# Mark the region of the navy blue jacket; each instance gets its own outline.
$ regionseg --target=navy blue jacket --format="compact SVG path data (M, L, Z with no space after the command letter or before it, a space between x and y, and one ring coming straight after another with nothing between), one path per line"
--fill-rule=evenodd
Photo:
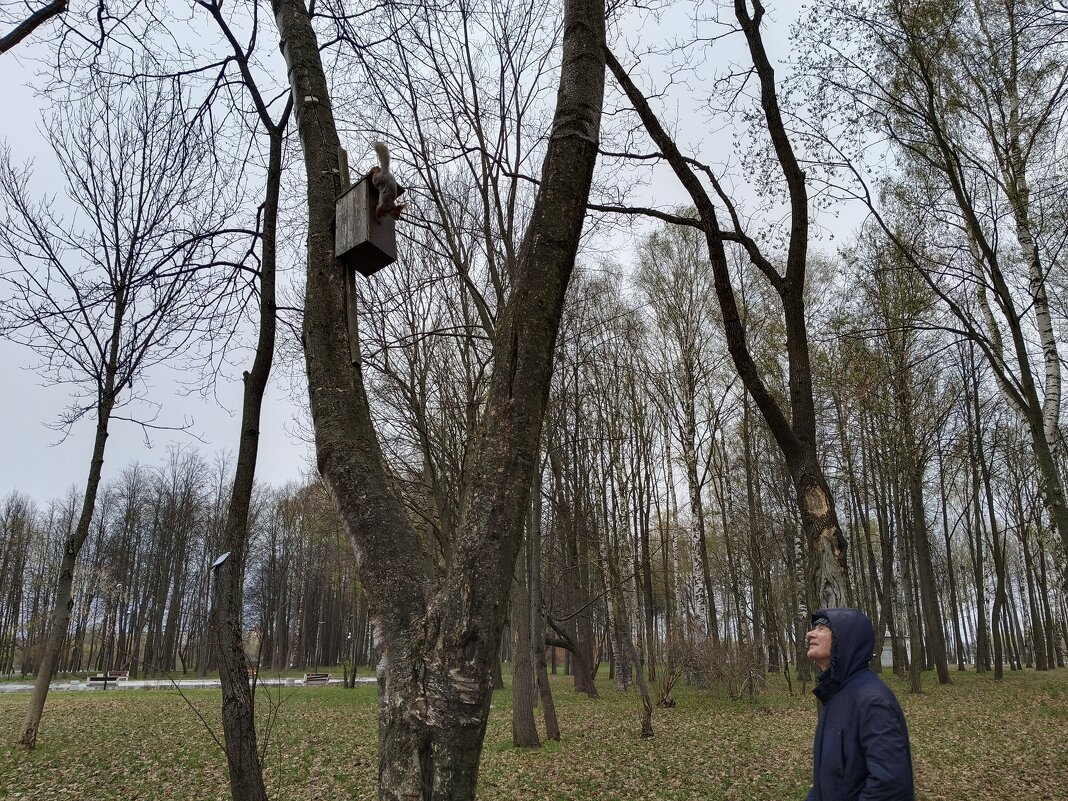
M867 616L855 609L834 608L818 610L811 618L827 617L832 633L831 664L821 675L813 693L822 701L814 742L813 785L807 801L915 801L910 745L904 716L895 696L879 677L867 669L874 647L874 628Z

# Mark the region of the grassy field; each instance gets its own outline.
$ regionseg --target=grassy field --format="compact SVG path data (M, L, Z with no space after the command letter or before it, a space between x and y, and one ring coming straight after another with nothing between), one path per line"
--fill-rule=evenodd
M640 702L634 694L621 695L603 681L599 701L574 694L565 676L553 678L563 738L540 749L518 750L511 746L509 693L497 693L486 740L478 798L483 799L685 799L754 801L797 800L807 791L815 702L772 687L751 705L684 688L677 692L678 706L654 713L655 739L638 740ZM24 752L12 746L29 696L0 693L0 799L203 801L229 798L223 758L209 731L176 692L132 690L51 694L36 751ZM1068 669L1046 673L1009 673L1000 685L985 676L953 674L954 685L939 688L931 675L924 695L910 696L904 683L889 678L906 711L913 743L918 798L928 801L967 799L1054 801L1068 798ZM282 692L277 724L272 732L266 771L271 801L373 798L376 772L375 688L290 688ZM195 691L186 695L208 724L219 733L219 691Z

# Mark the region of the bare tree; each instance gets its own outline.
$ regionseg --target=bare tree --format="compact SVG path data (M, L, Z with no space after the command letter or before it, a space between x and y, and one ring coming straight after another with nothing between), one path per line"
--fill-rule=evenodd
M63 103L45 129L66 177L68 194L82 219L67 224L52 205L29 200L27 172L16 167L7 151L0 167L0 192L7 212L0 226L0 250L13 266L2 275L7 294L0 303L6 335L32 348L42 359L42 373L52 381L74 385L82 394L60 423L67 429L89 414L97 426L79 522L65 546L48 639L19 743L34 746L48 689L68 626L74 565L89 531L102 471L109 426L119 410L139 399L139 383L150 368L179 356L194 336L206 305L207 285L198 285L199 268L215 259L221 244L212 241L228 211L221 199L226 177L214 168L210 146L188 124L182 95L173 84L142 80L123 85L97 75L81 104ZM155 425L154 418L139 420L147 434Z
M266 801L255 716L255 695L243 643L243 596L250 531L250 514L258 453L261 410L274 357L277 322L276 295L279 201L283 169L283 147L293 102L288 98L276 120L254 74L257 17L253 17L253 30L248 44L241 44L217 0L198 0L229 44L233 64L252 105L258 126L264 129L268 142L263 201L259 209L258 335L252 369L243 373L243 398L237 461L223 528L222 544L229 556L214 572L212 624L218 644L223 695L222 718L231 791L234 801Z
M824 606L845 606L848 592L846 546L832 494L820 462L806 314L805 284L809 260L809 198L805 173L795 151L780 105L775 73L760 30L766 10L760 0L735 0L733 5L739 29L745 37L759 91L760 113L788 199L789 226L780 236L786 247L782 266L778 265L770 247L762 245L744 229L738 205L728 194L713 170L685 156L627 70L611 53L607 63L652 140L692 198L697 214L696 220L651 210L658 217L698 227L704 233L729 352L745 387L774 436L789 468L807 544L810 599ZM778 296L785 325L785 346L788 368L788 407L777 399L748 345L746 327L729 269L727 243L738 242ZM730 222L723 222L713 196L721 204ZM711 194L702 179L711 185Z

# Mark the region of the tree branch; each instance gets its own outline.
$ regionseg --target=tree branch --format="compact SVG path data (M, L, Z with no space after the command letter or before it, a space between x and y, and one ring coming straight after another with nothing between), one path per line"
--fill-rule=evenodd
M5 53L30 35L39 27L51 19L59 16L66 12L68 5L67 0L52 0L54 1L36 11L20 23L11 31L0 39L0 53Z

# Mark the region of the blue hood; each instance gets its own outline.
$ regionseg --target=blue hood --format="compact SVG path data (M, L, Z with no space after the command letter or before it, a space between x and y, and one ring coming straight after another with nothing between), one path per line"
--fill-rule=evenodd
M849 608L828 608L819 610L810 616L813 623L817 618L824 617L829 621L832 634L831 662L829 668L820 675L820 683L814 691L823 701L825 696L831 694L855 675L867 669L874 650L874 628L870 619L861 611Z

